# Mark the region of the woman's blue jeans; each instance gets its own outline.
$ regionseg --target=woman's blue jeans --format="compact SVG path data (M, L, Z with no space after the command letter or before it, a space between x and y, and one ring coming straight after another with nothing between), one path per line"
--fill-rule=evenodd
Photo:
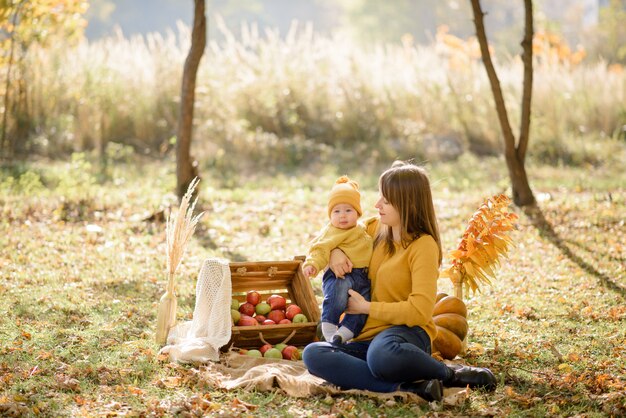
M431 343L428 335L421 327L393 326L375 336L373 340L352 342L347 344L334 344L323 342L308 344L303 353L303 361L310 373L344 389L358 389L379 392L391 392L397 390L400 383L434 379L446 380L453 372L443 363L431 357Z

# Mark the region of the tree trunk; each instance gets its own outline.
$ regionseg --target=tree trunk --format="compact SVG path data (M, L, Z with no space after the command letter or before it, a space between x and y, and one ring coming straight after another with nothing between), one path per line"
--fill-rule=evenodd
M533 80L533 55L532 46L534 30L533 23L533 19L532 0L524 0L525 10L525 31L524 38L521 44L523 50L522 59L524 66L523 93L522 101L519 142L517 152L518 158L524 165L526 152L528 144L531 118L531 104Z
M524 164L529 136L530 118L530 111L532 88L532 41L533 33L532 0L524 0L526 13L525 26L525 35L522 45L524 49L523 57L524 67L524 73L522 107L522 116L520 124L520 141L516 147L516 139L509 122L506 106L497 74L490 55L483 19L484 13L481 8L479 0L471 0L474 22L484 64L490 84L505 145L505 157L511 183L514 203L520 207L534 205L536 202L529 184Z
M182 81L180 109L176 147L177 175L177 193L180 199L184 195L190 183L197 174L197 170L190 154L192 134L195 94L196 77L198 68L206 45L206 29L205 0L194 0L194 18L191 39L191 46L185 62Z
M19 2L16 6L12 18L12 26L13 28L10 35L10 50L5 83L4 104L4 108L2 124L2 129L0 135L0 156L11 157L8 147L7 138L8 121L10 89L11 83L11 72L14 60L15 42L15 33L17 29L17 21L23 2Z

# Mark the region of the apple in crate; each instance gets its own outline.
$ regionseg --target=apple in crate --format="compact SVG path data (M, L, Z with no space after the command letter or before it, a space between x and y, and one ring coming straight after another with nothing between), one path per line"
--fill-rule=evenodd
M274 294L269 297L268 296L267 302L270 306L272 310L284 310L286 306L286 300L283 296Z
M298 305L294 304L290 304L286 309L286 310L285 314L287 319L293 320L294 316L298 314L302 313L302 310Z
M237 323L238 326L254 326L258 325L258 323L255 318L252 317L247 315L241 315L241 317Z
M290 324L293 322L290 319L286 318L285 318L281 320L277 323L280 324Z
M262 322L262 325L275 325L276 323L276 322L270 319L267 319Z
M231 309L231 317L234 324L237 324L241 317L241 313L237 310L233 309Z
M231 302L231 309L236 310L238 310L240 305L239 301L236 299L232 299Z
M272 310L269 304L265 302L259 302L255 307L255 311L257 315L266 315Z
M254 316L254 317L260 325L261 324L267 319L265 316L261 315L258 315Z
M292 320L293 323L303 323L308 322L308 319L304 314L300 313L294 316Z
M285 315L284 311L280 310L272 310L267 316L267 318L275 322L275 323L279 323L281 320L285 319Z
M254 316L255 312L255 306L248 302L244 302L246 303L241 304L239 308L239 312L243 314L251 317Z
M251 304L255 306L261 301L261 297L259 293L254 290L252 290L247 293L246 297L246 301Z

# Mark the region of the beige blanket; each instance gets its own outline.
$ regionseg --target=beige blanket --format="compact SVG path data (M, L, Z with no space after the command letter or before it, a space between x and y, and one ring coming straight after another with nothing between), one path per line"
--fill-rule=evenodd
M406 401L423 403L427 402L419 396L406 392L379 393L357 390L342 390L318 377L311 375L305 367L302 361L291 361L274 359L256 358L244 355L233 350L222 354L219 363L209 363L204 370L203 379L215 387L225 389L241 388L246 390L271 391L277 388L283 390L287 395L295 397L305 397L313 395L324 394L336 395L341 394L353 394L364 395L385 400L392 399L401 399ZM468 388L445 388L443 403L454 405L464 402L470 393Z

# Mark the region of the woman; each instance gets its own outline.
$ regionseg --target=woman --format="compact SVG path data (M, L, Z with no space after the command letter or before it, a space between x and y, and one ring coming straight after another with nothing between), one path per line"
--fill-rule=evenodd
M368 231L374 238L374 250L369 266L373 301L369 302L351 289L346 313L367 314L368 318L360 335L347 344L321 342L310 344L304 349L303 360L309 372L345 389L360 389L378 392L406 391L414 393L429 401L442 399L443 386L480 387L493 390L497 381L489 369L465 366L452 368L431 357L431 341L437 336L432 316L436 299L438 272L442 257L441 245L429 181L424 170L412 164L397 162L382 174L379 180L380 197L375 206L380 216L367 222ZM328 264L339 278L350 271L353 265L340 250L334 249Z

